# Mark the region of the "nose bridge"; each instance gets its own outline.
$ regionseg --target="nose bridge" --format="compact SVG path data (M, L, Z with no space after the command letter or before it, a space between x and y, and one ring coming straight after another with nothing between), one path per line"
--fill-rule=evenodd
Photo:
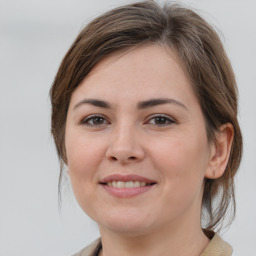
M135 124L129 123L125 120L124 120L118 124L113 130L111 135L110 138L109 146L107 150L107 157L112 160L117 161L124 163L132 161L139 161L143 158L144 154L142 147L139 140L138 132L138 128Z

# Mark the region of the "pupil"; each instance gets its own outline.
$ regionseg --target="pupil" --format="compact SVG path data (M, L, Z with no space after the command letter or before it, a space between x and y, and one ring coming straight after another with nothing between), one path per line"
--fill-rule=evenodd
M161 124L165 124L166 120L164 117L157 117L156 119L156 123Z
M100 124L102 124L103 120L103 118L99 117L95 117L93 120L93 122L95 125Z

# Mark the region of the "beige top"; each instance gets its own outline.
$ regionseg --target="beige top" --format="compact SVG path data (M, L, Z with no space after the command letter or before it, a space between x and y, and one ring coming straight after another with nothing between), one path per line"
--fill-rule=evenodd
M233 251L231 246L227 243L217 234L215 234L212 238L204 251L200 256L231 256ZM74 255L72 256L97 256L99 252L101 249L101 243L100 239L98 239L92 243L81 251Z

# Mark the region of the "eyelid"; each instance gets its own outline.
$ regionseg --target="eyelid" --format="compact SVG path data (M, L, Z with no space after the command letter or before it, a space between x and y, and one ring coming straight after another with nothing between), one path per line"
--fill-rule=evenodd
M106 125L111 123L107 117L105 115L101 114L91 114L84 117L79 121L79 125L91 127L98 127ZM175 119L175 118L168 116L170 115L164 114L160 114L160 113L158 114L153 114L147 117L145 122L143 123L146 124L150 124L149 122L153 119L158 117L165 118L168 123L166 124L152 124L150 125L162 126L166 126L171 125L178 122ZM100 124L90 124L89 121L95 118L100 118L104 119L104 123Z
M102 118L106 121L108 122L106 123L110 123L109 121L104 115L100 114L92 114L88 115L82 118L79 122L79 124L83 126L94 127L99 127L104 125L106 124L101 124L97 125L89 124L88 121L93 120L91 119L99 117Z
M158 117L162 117L164 118L169 122L171 123L168 124L164 124L161 126L165 126L170 125L178 122L174 119L175 118L168 116L170 115L162 114L155 114L148 116L148 117L146 121L147 124L150 120L151 120ZM157 125L160 126L162 125Z

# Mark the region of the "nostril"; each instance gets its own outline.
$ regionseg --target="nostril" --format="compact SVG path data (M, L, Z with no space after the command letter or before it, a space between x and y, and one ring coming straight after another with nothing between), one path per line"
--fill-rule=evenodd
M117 158L113 156L111 156L111 160L113 161L117 161Z
M122 159L118 159L118 158L114 156L110 156L109 160L110 159L112 161L116 161L121 160L122 162ZM136 160L137 158L133 156L126 158L128 160Z

